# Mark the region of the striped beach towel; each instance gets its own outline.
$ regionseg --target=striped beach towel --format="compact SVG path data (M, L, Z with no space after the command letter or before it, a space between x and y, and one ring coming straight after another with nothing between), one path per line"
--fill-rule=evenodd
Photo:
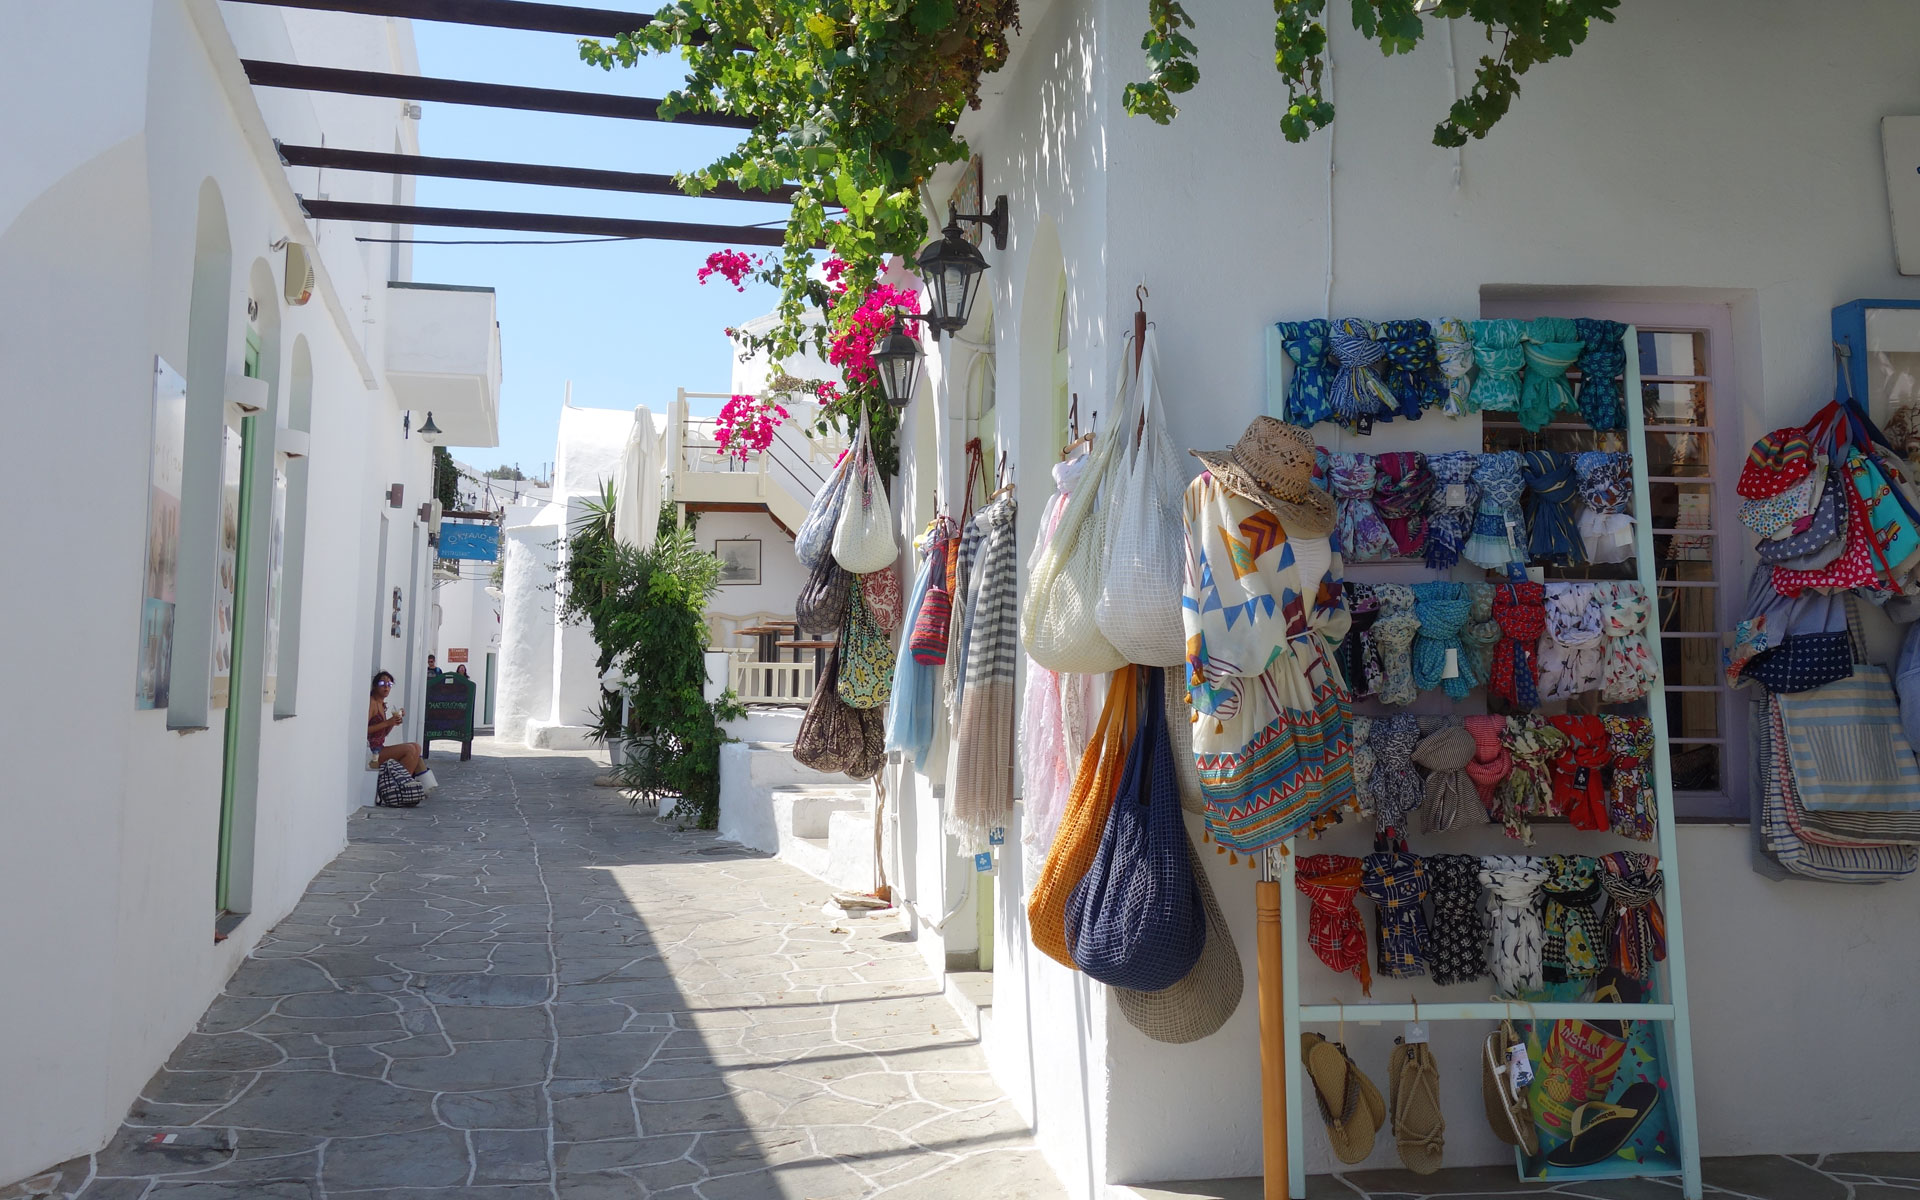
M1795 785L1806 809L1813 811L1920 812L1920 770L1904 732L1890 676L1884 667L1857 663L1853 676L1804 693L1778 695Z
M1805 841L1798 836L1790 823L1788 790L1792 785L1792 774L1780 746L1777 695L1761 710L1762 719L1754 722L1761 779L1756 827L1761 849L1782 869L1804 879L1827 882L1869 884L1910 876L1920 864L1920 854L1913 847L1891 845L1842 847Z

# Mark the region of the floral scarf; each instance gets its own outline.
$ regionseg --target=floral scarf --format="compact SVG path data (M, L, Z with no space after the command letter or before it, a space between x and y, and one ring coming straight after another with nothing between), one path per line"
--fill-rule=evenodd
M1294 367L1286 398L1286 419L1292 424L1309 427L1332 418L1333 412L1330 400L1330 386L1336 366L1329 346L1327 321L1322 318L1296 322L1281 322L1277 324L1283 347Z
M1504 320L1474 320L1472 327L1475 361L1480 373L1472 386L1469 401L1470 408L1485 412L1513 412L1518 410L1520 402L1520 376L1527 362L1523 342L1526 321Z
M1469 322L1458 318L1447 318L1440 322L1436 331L1436 351L1439 370L1445 381L1446 394L1442 404L1443 412L1451 417L1475 411L1470 403L1471 383L1469 377L1474 365L1474 350Z
M1582 345L1578 365L1582 378L1577 400L1578 407L1592 428L1601 431L1615 431L1627 428L1624 404L1624 375L1626 360L1624 337L1627 328L1622 322L1579 317L1574 323Z
M1378 474L1374 491L1374 504L1386 527L1392 542L1392 554L1403 557L1418 558L1424 553L1428 536L1427 509L1435 487L1435 479L1424 454L1417 452L1395 452L1379 456L1375 461Z
M1456 564L1473 526L1474 511L1472 478L1479 455L1467 451L1448 451L1427 456L1427 463L1433 478L1434 487L1429 501L1426 546L1426 564L1430 569L1447 570Z
M1384 559L1392 553L1393 539L1372 500L1378 476L1375 458L1367 453L1330 453L1328 469L1332 492L1338 504L1338 517L1335 536L1338 548L1347 559L1357 562Z

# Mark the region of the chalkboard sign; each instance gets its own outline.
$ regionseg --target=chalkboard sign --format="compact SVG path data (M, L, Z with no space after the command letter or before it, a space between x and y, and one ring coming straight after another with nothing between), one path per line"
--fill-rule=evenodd
M430 755L431 743L435 740L452 740L462 743L461 761L470 760L474 725L475 685L472 679L452 673L429 677L426 694L426 711L422 750L424 758Z

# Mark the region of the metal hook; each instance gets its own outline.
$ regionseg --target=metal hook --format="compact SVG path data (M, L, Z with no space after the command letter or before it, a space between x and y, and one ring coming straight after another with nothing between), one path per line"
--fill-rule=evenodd
M1138 311L1144 312L1144 300L1150 297L1150 292L1144 282L1136 286L1136 299Z

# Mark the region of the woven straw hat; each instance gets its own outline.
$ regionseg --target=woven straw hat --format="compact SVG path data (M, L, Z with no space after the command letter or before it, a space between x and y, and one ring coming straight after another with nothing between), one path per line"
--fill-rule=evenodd
M1206 939L1200 958L1186 977L1159 992L1144 992L1119 988L1113 989L1118 1006L1131 1024L1155 1041L1177 1044L1193 1042L1215 1033L1237 1008L1244 990L1244 977L1240 957L1198 854L1194 851L1189 837L1188 852L1205 911Z
M1312 484L1315 450L1311 432L1267 416L1256 417L1233 447L1217 451L1191 450L1223 486L1278 515L1289 534L1304 537L1321 537L1332 533L1337 512L1331 495Z

